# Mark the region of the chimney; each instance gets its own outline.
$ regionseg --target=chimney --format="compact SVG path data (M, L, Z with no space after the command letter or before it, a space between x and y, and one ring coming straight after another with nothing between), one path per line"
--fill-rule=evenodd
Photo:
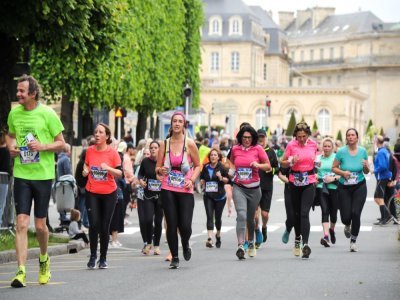
M299 10L297 11L296 24L296 29L299 29L306 21L312 17L312 11L311 9L308 9L304 10Z
M294 12L290 12L280 11L278 12L279 16L279 25L282 30L286 30L287 27L293 22L294 18Z
M314 29L318 27L328 16L336 14L335 13L335 8L333 7L316 7L312 8L312 28Z

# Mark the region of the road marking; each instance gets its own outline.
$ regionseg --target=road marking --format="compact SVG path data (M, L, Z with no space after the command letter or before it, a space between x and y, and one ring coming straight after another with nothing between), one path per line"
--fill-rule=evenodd
M120 233L120 235L130 235L134 234L138 232L140 232L140 228L138 227L126 227L125 226L124 231L123 233Z

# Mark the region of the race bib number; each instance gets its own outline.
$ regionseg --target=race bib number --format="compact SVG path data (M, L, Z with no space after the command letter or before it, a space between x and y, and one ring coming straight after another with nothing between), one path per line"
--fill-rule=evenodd
M237 171L238 179L242 181L244 181L252 179L252 168L238 168Z
M305 186L309 184L309 174L307 172L304 172L300 173L294 173L294 185L297 186Z
M156 192L161 191L161 182L159 180L149 179L148 178L147 185L149 191L154 191Z
M107 171L102 169L98 167L92 166L91 169L92 178L96 181L107 181Z
M172 187L183 188L184 186L184 175L180 172L175 171L171 171L168 176L167 183L168 185Z
M205 191L208 192L218 192L218 183L215 181L209 181L211 182L206 182L206 186Z
M24 147L20 147L20 160L21 164L27 164L36 163L40 162L40 156L38 151L32 151L26 146Z
M344 181L344 185L356 185L358 182L358 173L356 172L351 172L350 177L346 180Z

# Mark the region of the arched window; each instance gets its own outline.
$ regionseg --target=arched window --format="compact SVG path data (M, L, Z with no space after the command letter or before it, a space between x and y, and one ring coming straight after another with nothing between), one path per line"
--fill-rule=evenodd
M229 23L229 35L242 35L242 19L238 16L234 16L230 18Z
M222 21L221 17L217 16L216 16L209 18L209 35L222 35Z
M298 111L294 108L290 108L285 115L285 126L287 126L283 128L287 128L287 127L289 123L292 112L293 112L295 117L296 123L300 122L300 116Z
M326 135L330 134L330 118L331 120L330 114L328 110L324 108L319 111L317 117L317 122L319 133L322 135Z
M231 55L231 71L239 71L239 68L240 56L239 52L232 52Z
M255 115L255 128L256 130L260 128L265 127L267 124L267 112L265 108L258 108Z
M219 24L220 25L218 20L214 20L212 24L212 33L214 34L218 34L220 30L219 28Z
M234 20L232 24L232 33L238 33L240 32L239 29L240 31L239 22L238 20Z

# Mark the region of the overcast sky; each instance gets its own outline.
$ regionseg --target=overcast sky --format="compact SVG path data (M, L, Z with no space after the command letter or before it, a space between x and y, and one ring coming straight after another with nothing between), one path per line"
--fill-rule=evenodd
M277 23L278 19L277 11L295 11L298 9L304 9L317 6L322 7L336 7L336 14L342 14L355 12L360 10L365 11L370 11L385 22L400 22L400 0L322 0L280 0L276 1L260 0L242 0L248 5L258 5L262 7L266 10L272 10L274 19Z

